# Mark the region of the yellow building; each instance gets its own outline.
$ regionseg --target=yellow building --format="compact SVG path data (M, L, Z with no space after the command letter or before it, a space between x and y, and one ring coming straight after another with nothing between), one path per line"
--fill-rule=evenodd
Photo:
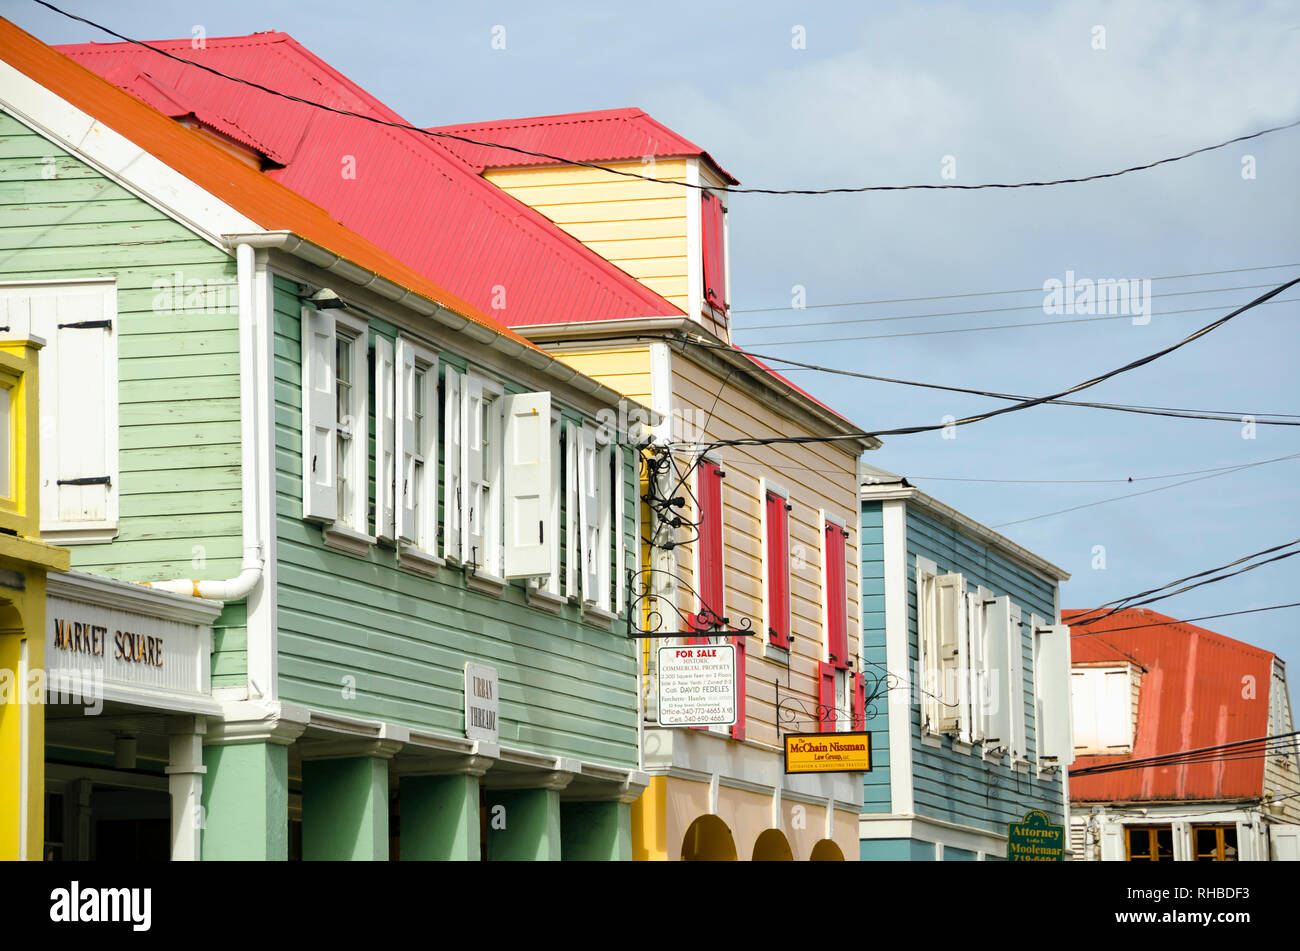
M633 616L648 634L643 652L642 768L651 776L650 787L633 806L633 852L639 859L857 858L862 773L786 774L782 758L785 734L862 729L867 680L860 675L856 462L863 451L878 446L855 425L730 344L727 187L737 182L707 154L635 108L454 127L436 130L599 164L593 168L442 140L491 181L660 297L661 314L514 326L580 370L661 415L641 488L644 550L631 584ZM659 719L657 648L701 641L734 646L739 685L735 724L701 728L667 727ZM691 632L695 637L663 638L665 631ZM831 437L828 441L800 443L791 439ZM734 442L776 439L751 446Z
M41 859L44 835L44 724L45 672L44 649L46 572L68 570L68 551L39 541L39 432L37 398L37 353L43 342L36 339L0 340L0 859Z

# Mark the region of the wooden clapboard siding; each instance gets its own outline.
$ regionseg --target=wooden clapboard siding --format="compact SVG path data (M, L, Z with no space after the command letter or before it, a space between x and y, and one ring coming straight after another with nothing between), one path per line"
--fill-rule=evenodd
M563 351L555 355L577 370L646 407L651 406L651 384L650 351L648 346L640 345L588 351Z
M464 734L464 663L475 660L498 668L500 687L500 737L503 745L626 766L637 763L635 647L617 626L583 623L576 606L565 606L559 615L528 606L523 585L509 584L498 598L468 588L461 570L443 569L435 579L399 567L392 549L374 545L363 558L324 548L321 529L302 519L301 432L301 335L299 302L292 284L277 278L275 290L275 410L279 664L279 687L283 698L318 709L453 734ZM629 453L625 470L624 545L630 545L635 524L635 482ZM393 339L394 327L372 318L371 335ZM461 356L440 353L440 367L467 365ZM508 382L507 392L522 392L524 387Z
M863 670L873 677L885 677L887 668L886 627L885 618L883 536L883 509L880 501L862 502L860 517L860 556L861 572L860 585ZM871 706L871 715L864 728L872 732L872 771L864 774L864 813L888 813L892 810L889 748L889 695L883 692Z
M858 563L858 508L855 453L832 443L723 448L714 453L725 469L724 510L725 613L735 627L748 618L758 635L748 640L747 667L746 740L776 748L778 744L774 682L780 679L782 696L796 695L810 711L817 707L818 664L824 659L825 630L823 608L821 510L839 520L850 532L845 548L848 566ZM740 375L725 376L674 352L672 364L672 412L679 420L702 428L705 442L760 436L813 434L793 422L781 402L757 391ZM794 639L787 689L785 662L764 654L758 643L764 638L760 478L776 482L789 492L789 536L791 575L791 626ZM859 617L858 572L846 571L847 618ZM692 546L678 548L678 574L694 587L694 556ZM857 658L861 632L856 624L849 624L849 656ZM683 595L678 606L681 611L695 611L691 598ZM693 503L689 501L685 511L693 518ZM811 722L800 729L814 731Z
M641 181L603 170L574 166L504 169L485 172L485 177L517 199L540 212L597 253L684 311L688 309L687 262L687 191L679 186ZM677 159L655 162L653 177L676 181L686 180L686 160ZM609 167L649 175L649 166L639 162L607 163Z
M235 261L225 253L8 115L0 111L0 280L14 282L102 277L116 281L119 400L119 532L110 544L71 546L73 568L133 582L174 578L222 579L239 573L241 556L238 326ZM246 659L243 605L230 605L214 625L213 685L243 683ZM178 283L193 291L173 300L169 289Z
M1020 694L1024 706L1029 769L1016 773L1004 762L983 760L977 751L969 753L953 750L951 739L943 738L939 749L921 742L920 707L914 701L910 706L915 811L918 815L962 824L1004 834L1007 822L1020 821L1029 809L1042 809L1057 824L1063 823L1063 786L1060 774L1037 775L1036 706L1034 699L1032 632L1027 622L1034 613L1048 623L1055 621L1054 583L1018 566L994 548L931 516L910 500L905 511L909 648L909 659L914 679L919 657L917 635L916 555L935 561L940 573L960 572L969 586L983 585L997 596L1008 596L1023 612L1021 641L1023 678Z

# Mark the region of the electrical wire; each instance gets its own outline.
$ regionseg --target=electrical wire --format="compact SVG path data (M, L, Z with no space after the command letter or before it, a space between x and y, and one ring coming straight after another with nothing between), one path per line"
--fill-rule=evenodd
M1071 625L1090 625L1121 610L1136 606L1133 602L1139 599L1158 594L1175 586L1233 568L1260 557L1276 553L1300 544L1300 539L1284 542L1238 558L1227 563L1191 574L1137 593L1107 602L1071 619Z
M1184 765L1215 761L1240 755L1245 758L1276 755L1276 750L1292 748L1295 736L1300 736L1300 730L1285 733L1176 752L1071 770L1071 777L1127 770L1175 765ZM1251 748L1260 746L1266 747L1262 752ZM1285 743L1285 746L1275 747L1277 743Z
M1206 620L1299 607L1300 601L1286 604L1275 605L1252 609L1228 612L1179 620L1155 621L1146 624L1132 625L1116 628L1108 628L1097 631L1082 631L1078 633L1073 633L1073 622L1069 623L1072 629L1071 638L1092 636L1155 627L1189 623Z
M1021 311L1046 311L1044 303L948 312L864 317L838 320L783 322L754 325L737 325L732 328L735 333L761 330L798 328L820 326L838 326L855 325L876 322L886 322L961 316L970 316L994 313L1007 313ZM1270 283L1221 288L1181 291L1150 295L1149 299L1230 292L1271 287ZM1163 313L1183 313L1179 310ZM1117 316L1135 316L1130 313Z
M254 88L271 95L332 113L435 138L444 138L563 164L595 169L624 177L700 191L709 190L705 184L659 178L599 164L503 144L478 140L458 134L421 128L404 122L384 119L315 102L274 89L257 82L229 75L207 65L183 58L157 47L121 34L92 20L66 11L45 0L33 1L54 12L97 29L120 40L152 51L180 63L198 68L226 80ZM1300 118L1290 122L1270 127L1175 155L1109 172L1062 179L1003 183L961 184L955 183L855 186L815 189L783 189L740 187L725 189L729 193L780 195L818 195L923 190L967 190L1028 188L1080 183L1113 178L1179 161L1300 125Z
M1057 326L1096 322L1132 319L1136 315L1126 314L1110 315L1013 323L975 327L960 327L943 329L845 337L768 341L759 342L759 346L790 346L810 344L855 342L910 337L958 334L1025 328ZM1178 309L1151 314L1150 317L1163 317L1217 310L1223 305L1195 308ZM1278 304L1296 302L1299 298L1285 298L1271 303Z
M1299 458L1300 452L1275 458L1228 468L1223 470L1179 481L1171 484L1081 504L1030 517L1018 519L989 526L996 529L1022 524L1076 511L1159 492L1197 482L1220 477L1264 465Z
M1038 287L997 291L969 292L956 294L916 297L813 304L798 308L788 305L773 307L747 308L731 308L731 314L789 311L797 309L810 310L886 304L920 302L988 296L996 296L1034 292L1041 293L1043 289ZM1285 264L1236 268L1212 271L1152 277L1150 281L1157 281L1221 275L1293 267L1300 267L1300 261L1292 264Z
M1263 413L1241 413L1230 411L1161 407L1144 405L1051 399L1045 401L1053 404L1152 415L1225 421L1240 423L1246 417L1261 425L1300 425L1300 422L1282 422L1262 417L1279 417L1300 420L1300 416L1293 414ZM783 364L782 370L793 367L872 381L1015 401L1030 400L1028 396L888 377L822 366L773 355L746 350L740 351L749 357ZM682 336L683 343L705 350L732 351L738 348ZM743 369L754 376L774 377L774 370L754 364Z
M1300 278L1293 278L1170 345L1061 391L960 419L945 422L865 432L845 433L826 436L797 436L735 439L715 441L708 447L773 445L856 440L891 435L906 435L931 432L982 421L1056 400L1151 363L1176 351L1222 326L1236 317L1262 304L1300 282Z

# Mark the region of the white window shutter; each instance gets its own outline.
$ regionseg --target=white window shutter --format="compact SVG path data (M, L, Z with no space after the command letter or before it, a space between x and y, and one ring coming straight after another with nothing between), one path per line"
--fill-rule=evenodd
M596 444L596 433L594 427L584 424L579 431L581 440L579 455L579 518L581 529L581 568L583 601L597 602L601 575L600 568L599 544L601 521L601 481L598 463L599 455Z
M1024 693L1024 650L1022 616L1019 606L1012 604L1010 608L1010 620L1007 628L1009 689L1008 693L1011 730L1011 741L1008 745L1013 759L1023 759L1027 753Z
M955 732L963 729L963 709L966 691L959 681L964 667L965 616L964 579L960 574L948 573L936 579L937 617L937 658L939 707L938 732Z
M463 463L462 506L462 561L480 566L491 564L491 559L485 547L485 518L488 513L483 511L486 500L484 477L484 394L481 380L467 375L462 382L462 432L461 451Z
M1036 659L1035 682L1038 688L1040 717L1037 726L1038 753L1040 763L1064 767L1073 762L1073 736L1071 725L1072 699L1071 695L1070 632L1068 625L1051 625L1041 629Z
M396 385L394 344L384 336L376 335L374 343L375 353L376 481L376 537L391 541L396 537L395 488L398 476L396 460Z
M579 559L581 527L580 479L579 475L581 451L581 430L574 422L565 422L566 510L566 552L565 595L571 597L578 595Z
M337 456L336 377L336 323L332 311L303 307L302 312L302 350L303 518L333 522L338 517L336 471Z
M463 439L464 405L461 397L462 375L449 365L444 372L444 467L445 471L443 504L444 514L444 531L443 554L444 558L463 559L463 534L462 529L463 507L463 474L464 458L462 445Z
M985 742L988 747L1007 749L1011 746L1011 728L1008 637L1007 633L1011 617L1011 602L1007 596L995 598L991 605L986 605L984 628L988 675L988 705L985 720Z
M546 577L551 571L551 535L557 528L550 518L552 461L550 399L549 391L504 396L505 430L503 442L504 458L503 476L505 516L504 578Z
M937 626L938 622L936 580L935 576L918 570L916 583L918 639L918 675L920 679L922 728L933 732L939 730L940 712L940 693Z
M417 449L415 442L416 379L414 346L410 341L399 337L396 346L395 410L396 424L394 457L397 468L395 494L397 537L408 542L416 541L414 460ZM426 475L436 469L436 457L431 464L426 460Z
M982 602L984 593L978 589L974 592L968 592L966 596L967 624L967 639L969 715L966 731L968 742L981 742L984 737L985 718L987 710L987 655L985 647L983 626L984 612Z
M1130 677L1127 669L1105 670L1099 680L1100 689L1098 722L1100 747L1106 751L1119 751L1129 748L1132 742L1132 717Z
M611 608L616 612L625 606L626 598L626 570L625 557L626 545L625 541L626 521L625 480L627 476L627 453L623 446L616 443L611 446L611 452L614 462L612 475L614 500L613 507L612 543L615 549L615 591L616 603Z
M1097 749L1099 740L1098 722L1097 691L1095 677L1096 671L1086 668L1072 670L1071 683L1073 742L1075 750L1091 751Z

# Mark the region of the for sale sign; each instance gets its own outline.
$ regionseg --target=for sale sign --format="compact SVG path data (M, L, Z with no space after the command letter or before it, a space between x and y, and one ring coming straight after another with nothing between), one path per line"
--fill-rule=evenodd
M701 644L658 648L658 677L659 723L663 726L704 726L731 725L736 722L736 671L735 648L730 644Z

